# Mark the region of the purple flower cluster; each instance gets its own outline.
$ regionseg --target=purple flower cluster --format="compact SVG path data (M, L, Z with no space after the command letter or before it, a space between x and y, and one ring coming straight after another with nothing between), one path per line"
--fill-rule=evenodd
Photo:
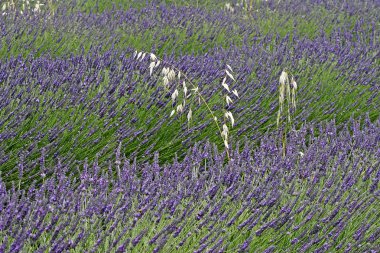
M51 171L29 171L37 162L43 167L45 162L60 157L67 162L83 161L86 156L92 161L97 153L103 161L114 158L108 156L115 147L115 143L123 142L123 146L130 146L125 155L143 160L153 155L154 151L160 151L162 157L172 158L174 149L183 153L197 141L202 139L201 132L206 131L210 137L215 135L212 123L204 112L200 112L199 119L188 130L185 121L178 126L178 120L168 118L170 103L169 94L161 87L157 76L150 76L146 61L135 61L131 56L133 49L119 50L114 48L108 49L98 46L76 55L71 54L60 58L53 58L47 54L12 57L0 61L0 106L3 112L0 121L0 167L7 178L13 179L21 175L28 180L50 175ZM222 78L224 65L227 61L233 66L237 75L236 87L243 95L237 104L229 108L235 115L238 135L254 141L262 137L262 129L273 128L275 124L272 115L276 114L278 104L276 98L278 75L271 75L268 69L278 70L284 59L292 59L293 67L299 74L300 89L297 104L298 110L294 120L297 126L305 121L314 122L327 118L335 118L339 123L348 120L346 112L362 110L369 112L372 120L378 116L379 90L378 81L379 73L374 55L379 49L379 43L369 43L365 40L357 40L356 36L373 36L359 20L353 30L333 30L330 36L322 34L314 39L287 36L281 39L270 33L263 35L255 42L244 40L243 47L211 48L203 55L163 55L165 60L171 62L193 79L198 80L204 97L211 98L217 95L220 88L214 81ZM344 88L331 87L323 77L325 73L350 85ZM335 92L335 101L322 101L319 96L311 96L314 88L329 94ZM137 16L134 10L107 17L112 21L126 22L128 15ZM162 134L171 131L179 131L179 138L173 141L170 148L166 148L162 140L174 137ZM178 15L184 15L183 19L189 19L193 12L187 9L181 14L166 16L178 22ZM237 33L255 37L254 30L238 30ZM355 103L347 102L345 97L355 93ZM274 43L279 50L268 51L264 49ZM165 13L174 11L162 8L155 11ZM103 14L91 27L96 28ZM9 37L16 31L4 31ZM4 26L4 30L18 27ZM327 64L334 63L334 71ZM194 111L203 107L196 104ZM314 117L322 111L323 117ZM221 22L225 17L214 18ZM92 23L85 18L82 22ZM249 29L243 26L238 29Z
M379 240L378 226L380 219L378 214L380 138L380 121L365 124L358 130L359 125L353 121L355 135L351 135L349 129L336 134L334 122L320 127L319 136L308 136L313 141L305 146L306 136L314 126L305 127L289 136L288 156L284 159L278 154L276 140L267 135L256 149L248 148L232 153L232 159L226 163L225 153L219 153L212 145L198 143L184 159L167 165L158 165L158 153L154 163L141 165L123 158L120 163L111 164L108 170L102 170L96 162L91 165L85 163L78 179L74 178L69 166L62 163L48 169L56 172L38 187L33 183L28 190L19 190L14 186L8 190L0 181L0 247L6 252L16 252L29 249L56 251L70 250L111 251L148 250L154 252L165 252L176 249L184 251L205 252L216 252L223 249L244 252L255 249L265 252L275 252L285 245L287 249L304 251L314 249L320 252L342 249L373 249ZM284 244L276 244L277 241L288 241ZM305 153L302 158L299 154L300 150ZM230 234L238 228L238 234Z
M60 1L54 14L42 11L39 15L16 14L0 16L0 252L222 252L378 252L380 242L379 217L380 177L380 110L379 61L380 43L378 29L380 6L378 1L292 0L255 1L249 14L239 6L232 14L224 10L167 5L157 1L139 1L151 3L139 8L82 11L75 1ZM177 68L198 85L200 92L217 116L222 118L221 85L226 64L232 65L236 82L228 85L240 93L239 101L223 108L233 113L236 127L231 132L230 160L221 149L217 131L203 104L192 103L193 119L190 125L179 116L169 117L172 106L170 97L175 87L163 88L159 73L164 63L151 74L149 70L149 57L137 61L132 55L135 50L150 51ZM297 108L292 119L295 128L286 135L286 153L275 130L279 75L284 68L290 68L298 83Z

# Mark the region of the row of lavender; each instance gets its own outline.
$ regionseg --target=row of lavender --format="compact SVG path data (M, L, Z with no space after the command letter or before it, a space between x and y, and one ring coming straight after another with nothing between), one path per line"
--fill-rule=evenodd
M0 133L0 166L8 181L17 177L17 163L24 163L25 173L31 181L35 175L28 172L38 161L41 155L51 160L60 157L68 162L83 161L86 156L93 161L95 154L109 158L117 143L122 142L128 157L151 157L155 150L160 150L162 156L169 157L182 147L188 148L193 145L192 139L201 140L206 135L218 142L218 137L205 110L197 103L194 124L187 130L187 123L168 118L170 110L170 92L164 90L158 74L149 75L149 60L137 61L132 58L133 49L118 50L112 49L103 52L100 46L78 54L55 59L48 56L11 57L0 62L0 104L1 108ZM312 122L335 118L339 125L350 117L366 112L375 120L379 115L379 70L375 62L380 43L368 43L363 40L346 40L358 34L358 30L333 33L329 39L322 34L315 39L281 38L268 33L251 45L244 41L242 47L218 48L210 49L208 54L202 55L163 56L165 60L174 65L199 84L202 93L217 112L223 106L214 102L219 95L224 66L227 62L234 67L236 82L232 88L236 88L241 95L240 101L226 108L234 113L237 125L232 136L246 136L253 141L261 137L265 129L272 129L275 124L275 117L278 105L277 98L277 84L279 74L283 67L287 67L297 74L296 78L300 88L297 101L298 109L294 124L298 126L305 121ZM264 50L268 45L275 46L273 50ZM169 140L173 141L169 147L165 144ZM165 135L170 130L176 134Z
M286 35L294 36L294 40L305 40L308 44L310 39L316 38L320 43L330 43L323 46L329 48L321 48L317 45L307 45L312 52L304 52L305 54L314 52L321 53L325 50L334 53L345 52L350 48L356 48L368 57L367 52L378 52L369 47L375 47L379 42L379 36L376 32L377 26L376 21L378 11L380 7L377 2L357 3L356 12L352 13L353 5L347 4L340 6L327 6L321 3L307 4L296 4L299 8L293 8L294 1L283 1L271 6L275 1L268 1L267 6L261 6L260 11L252 13L252 17L248 20L243 17L244 11L233 15L220 9L211 11L190 7L180 7L152 4L140 10L134 9L123 10L115 9L99 13L70 12L64 8L58 8L56 15L51 16L47 13L36 16L28 15L5 16L0 17L1 39L1 54L5 56L49 53L54 55L58 52L67 55L79 53L81 46L87 49L92 45L115 46L127 42L138 50L159 50L179 52L174 48L196 53L206 52L214 47L228 47L232 44L240 47L242 43L246 44L248 52L251 46L256 46L266 49L272 46L277 47L286 53L290 46L276 45L280 42L263 37L269 33L275 38L277 33L282 37ZM192 48L194 42L197 46L203 45L200 50ZM132 41L129 36L139 38ZM76 44L73 48L67 45ZM181 38L184 31L185 39ZM306 30L311 30L311 34ZM294 15L297 19L293 20ZM322 15L325 19L321 20Z
M54 16L43 12L36 15L8 15L0 17L0 196L0 252L59 252L71 250L75 252L139 251L144 252L273 252L280 251L303 252L376 252L380 241L379 192L380 169L379 72L378 62L380 38L376 30L379 5L377 1L315 1L307 4L303 1L270 1L262 1L260 11L246 15L243 10L232 13L195 8L168 6L155 3L141 9L111 10L100 13L75 12L75 5L63 3ZM172 105L170 99L175 82L169 91L164 89L159 75L160 69L150 76L148 57L141 61L131 58L135 50L151 51L178 68L200 87L201 92L214 111L220 111L221 85L226 64L232 65L237 82L229 87L239 90L240 100L225 108L235 115L237 126L230 132L233 140L230 161L205 139L221 144L204 104L193 103L194 119L190 126L179 117L169 118ZM288 134L285 159L274 127L277 108L278 76L285 67L294 73L299 86L294 123L296 130ZM366 113L368 117L360 123L347 119ZM334 119L335 123L313 128L324 119ZM153 164L142 162L154 157ZM325 18L314 18L320 12ZM171 162L177 152L179 158Z
M175 160L171 165L159 166L157 152L153 164L138 165L121 156L120 148L115 151L116 157L107 168L101 168L97 162L91 164L83 163L84 168L77 180L69 166L59 162L54 168L55 174L38 187L34 184L27 190L17 190L17 183L10 189L6 189L4 183L0 182L0 252L59 252L71 250L75 252L170 252L174 250L185 252L278 252L282 251L299 252L377 252L380 239L379 190L380 170L380 121L371 123L367 118L362 125L354 121L350 122L350 127L338 133L334 122L319 126L319 137L313 136L314 126L308 126L290 134L287 157L283 160L276 136L267 135L263 139L260 146L253 150L247 147L240 152L236 151L231 154L232 159L226 164L225 153L220 153L208 143L195 145L182 162Z

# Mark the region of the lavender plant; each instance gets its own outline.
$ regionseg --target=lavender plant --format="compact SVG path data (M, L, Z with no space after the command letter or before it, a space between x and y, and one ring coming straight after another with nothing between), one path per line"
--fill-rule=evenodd
M299 134L290 134L288 146L294 150L285 161L273 152L267 151L277 149L276 136L265 136L260 147L253 149L247 145L244 150L231 153L232 158L227 165L223 160L224 153L218 153L216 147L209 144L196 146L182 161L174 160L172 164L159 165L157 152L153 164L140 165L125 158L112 164L120 165L120 171L115 178L111 170L101 172L97 161L91 165L86 163L77 181L72 179L69 165L58 162L54 169L55 174L38 187L33 184L27 191L14 188L7 189L0 180L0 247L4 252L25 251L103 251L133 252L146 251L165 252L174 250L187 252L224 250L236 252L286 250L296 251L345 250L376 250L379 239L378 222L380 218L378 214L379 178L378 141L380 122L367 123L358 130L358 122L353 121L355 135L351 135L348 130L338 133L334 121L320 126L321 132L312 145L305 149L305 136L311 129L319 126L303 126ZM203 167L202 159L207 159L211 166L199 170L194 178L192 167ZM305 156L301 160L296 152L304 148ZM118 147L114 153L121 153Z
M290 252L377 252L379 243L379 128L379 34L376 29L380 11L377 1L312 1L294 0L242 1L246 7L212 0L202 1L195 7L191 1L107 1L95 0L53 1L54 16L45 1L38 13L30 11L20 12L22 2L13 0L16 7L0 18L0 252ZM286 66L296 74L300 87L292 86L292 74L281 66ZM278 74L283 71L287 74L279 83ZM229 146L226 151L219 152L219 145ZM233 90L238 82L238 92Z

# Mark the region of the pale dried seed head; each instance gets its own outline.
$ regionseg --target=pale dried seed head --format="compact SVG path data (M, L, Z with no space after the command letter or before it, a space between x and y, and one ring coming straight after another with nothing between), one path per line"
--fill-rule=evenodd
M142 52L139 52L137 55L136 60L138 60L142 54Z
M226 102L228 106L230 103L233 103L232 99L227 95L226 96Z
M167 76L167 75L169 72L169 68L165 67L162 69L162 75Z
M232 92L238 99L239 97L238 93L236 89L235 88Z
M155 66L158 67L160 65L161 61L157 61Z
M153 69L155 66L155 62L151 62L149 66L150 71L150 75L152 75L153 71Z
M231 125L234 126L234 122L235 122L234 118L231 112L229 112L229 116L231 121Z
M177 76L179 80L181 77L181 72L179 71Z
M228 136L229 131L227 125L225 124L223 124L222 129L223 127L223 132L227 134L225 135Z
M187 87L185 83L185 81L183 81L183 86L184 96L187 97L187 91L188 91Z
M169 77L165 76L163 78L163 84L166 88L168 86L169 82L168 78Z
M226 64L227 67L232 73L233 71L230 65Z
M175 78L175 71L172 69L171 68L168 74L168 79L170 80L174 80Z
M293 76L291 79L292 89L297 90L297 84Z
M174 89L176 90L172 93L171 97L173 101L174 102L176 98L177 98L179 94L177 89Z
M224 131L222 131L221 135L223 140L229 139L228 138L228 133Z
M231 73L227 70L225 70L226 73L234 82L235 80Z
M225 5L225 9L230 12L233 13L234 11L234 9L230 3L226 3Z
M175 110L172 110L170 116L171 117L175 114Z
M226 82L226 77L224 77L222 83L222 85L229 93L230 91L228 84Z
M232 128L234 125L234 118L231 112L229 111L228 110L225 114L225 117L231 121Z
M187 115L188 122L189 120L189 123L192 117L192 111L190 107L188 114Z
M283 72L281 73L279 81L280 85L285 85L286 83L287 81L288 83L288 75L285 71L281 71Z
M156 55L152 53L150 53L150 57L151 61L156 61L157 59Z
M140 61L141 61L145 58L146 54L147 53L143 53L141 58Z
M177 107L177 112L182 113L183 111L183 105L181 104L180 103Z
M229 149L228 141L226 140L224 140L224 144L227 149Z

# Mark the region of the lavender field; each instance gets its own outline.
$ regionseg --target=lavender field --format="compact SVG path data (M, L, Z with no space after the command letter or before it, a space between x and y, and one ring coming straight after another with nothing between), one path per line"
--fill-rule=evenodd
M376 0L247 0L243 1L195 0L114 0L39 0L4 0L0 5L0 253L7 252L206 252L329 252L380 253L380 2Z

